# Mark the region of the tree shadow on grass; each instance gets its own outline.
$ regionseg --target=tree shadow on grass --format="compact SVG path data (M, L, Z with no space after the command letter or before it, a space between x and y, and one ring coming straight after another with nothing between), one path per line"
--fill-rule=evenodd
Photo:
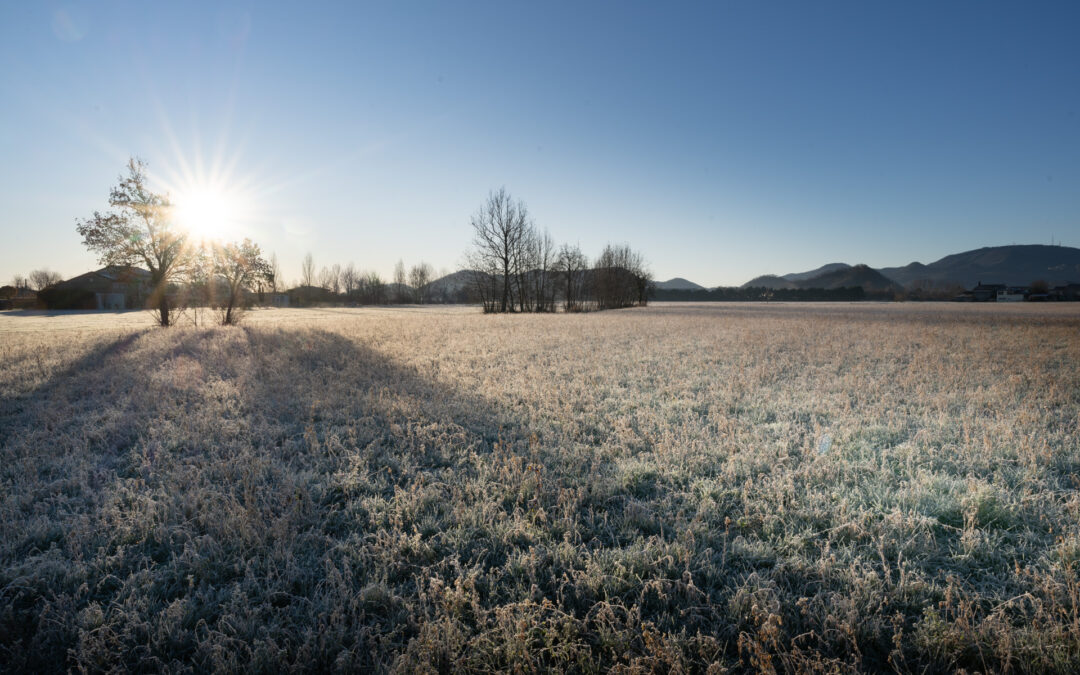
M304 668L387 667L436 608L421 597L426 587L477 563L493 535L472 524L508 518L506 512L478 517L470 507L490 501L484 491L499 470L486 459L494 453L507 458L527 446L526 431L514 427L481 397L454 389L341 335L322 330L247 328L143 332L100 345L28 394L4 402L0 414L0 456L4 464L0 561L0 663L11 669L99 668L108 664L135 669L187 666L230 669L287 665Z

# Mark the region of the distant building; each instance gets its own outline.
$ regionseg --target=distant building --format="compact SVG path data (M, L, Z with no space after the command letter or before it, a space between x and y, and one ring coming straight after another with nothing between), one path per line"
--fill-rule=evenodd
M1005 284L984 284L980 281L971 291L973 301L978 302L992 302L996 301L1000 292L1008 290Z
M1027 300L1028 289L1023 287L1009 287L1005 289L999 290L996 297L996 302L1021 302Z
M301 307L332 303L337 300L336 296L332 293L324 288L313 286L300 286L289 290L288 289L287 294L289 306Z
M57 284L42 293L42 299L49 309L84 309L113 310L134 309L144 307L151 290L150 285L150 272L136 267L122 266L110 266L72 278Z
M1080 301L1080 283L1069 283L1055 286L1048 291L1047 298L1051 300L1062 301Z
M38 294L26 287L17 287L9 285L0 287L0 310L27 309L34 308L38 302Z

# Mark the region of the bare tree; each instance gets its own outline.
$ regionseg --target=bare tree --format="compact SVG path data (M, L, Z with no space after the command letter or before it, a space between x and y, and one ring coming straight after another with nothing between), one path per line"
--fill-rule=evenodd
M504 187L495 192L490 193L486 202L473 216L471 222L473 230L473 250L468 256L468 262L474 273L474 285L484 304L485 311L514 312L515 299L519 300L518 305L523 306L520 296L521 282L521 269L525 262L524 246L527 242L531 228L527 208L522 201L514 202Z
M347 298L351 299L357 290L360 279L359 274L354 264L350 261L341 272L340 277L343 290Z
M335 263L330 269L330 283L329 290L336 296L340 294L342 285L342 269L340 265Z
M572 247L565 244L560 248L555 264L562 288L564 301L564 310L568 312L580 311L584 309L585 292L585 275L588 268L588 260L577 245Z
M189 311L193 323L197 328L200 318L200 312L206 308L214 305L217 294L213 254L207 246L198 246L193 249L191 258L188 263L183 291L177 298L177 309L181 315Z
M12 278L12 284L16 289L23 288L29 288L29 280L25 277L19 274L15 274Z
M361 293L362 301L369 304L386 304L387 298L385 284L380 275L374 271L362 275L361 286Z
M47 269L33 270L29 275L29 283L30 287L37 291L40 291L64 280L59 273L53 272Z
M249 290L252 284L261 277L265 279L269 273L269 265L261 256L260 248L249 239L245 239L240 244L232 243L215 245L213 249L214 272L223 283L223 296L220 303L222 325L232 325L238 322L240 314L245 307L244 292Z
M594 272L594 289L597 306L601 309L626 307L646 304L652 285L651 275L642 255L634 251L627 245L617 245L607 244L597 261Z
M315 266L312 255L309 251L303 259L301 273L301 285L307 287L313 287L316 283L316 275Z
M646 261L640 252L634 251L631 256L629 270L633 278L634 286L636 293L636 301L639 306L646 306L649 298L653 293L654 289L654 284L651 271Z
M403 262L400 258L395 267L394 274L394 302L400 304L408 301L407 290L407 283L406 270Z
M268 282L271 293L276 293L284 287L284 280L281 273L281 269L277 258L276 253L272 253L269 261Z
M173 205L168 196L152 192L147 185L146 164L140 160L132 158L127 165L128 174L119 176L119 184L110 190L109 203L115 211L104 213L95 211L93 216L80 222L76 227L88 249L98 254L100 264L129 266L144 264L150 272L151 298L159 325L166 327L170 325L170 313L169 284L181 275L191 255L187 232L176 226L173 219Z
M535 312L549 312L555 310L555 294L554 273L555 255L554 242L546 229L542 232L536 233L532 238L532 246L530 274L532 283L532 296Z
M433 273L433 269L430 264L422 261L410 269L409 276L409 282L413 289L414 301L419 304L425 304L428 300L428 287L432 279Z

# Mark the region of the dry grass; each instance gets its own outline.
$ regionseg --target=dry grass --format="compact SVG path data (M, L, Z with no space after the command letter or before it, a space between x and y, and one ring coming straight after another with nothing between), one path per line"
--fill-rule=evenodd
M0 669L151 670L606 670L1002 670L1075 672L1080 666L1080 318L1076 306L840 305L672 305L591 315L489 316L462 309L259 311L238 328L152 330L144 314L0 317Z

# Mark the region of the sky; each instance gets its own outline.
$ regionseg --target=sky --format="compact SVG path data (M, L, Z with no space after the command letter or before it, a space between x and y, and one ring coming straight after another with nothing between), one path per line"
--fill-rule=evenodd
M389 278L397 260L452 271L460 267L471 240L470 218L492 190L503 187L526 204L537 226L595 256L608 241L641 250L658 280L681 276L707 286L740 284L759 274L804 271L835 261L893 267L984 246L1024 243L1080 243L1080 3L910 2L746 2L705 3L463 2L314 3L12 2L0 5L0 281L45 266L68 278L99 266L75 230L78 220L107 209L107 195L130 156L146 160L155 188L200 207L216 238L251 238L277 257L286 280L299 279L302 258L310 251L317 266L350 263Z

